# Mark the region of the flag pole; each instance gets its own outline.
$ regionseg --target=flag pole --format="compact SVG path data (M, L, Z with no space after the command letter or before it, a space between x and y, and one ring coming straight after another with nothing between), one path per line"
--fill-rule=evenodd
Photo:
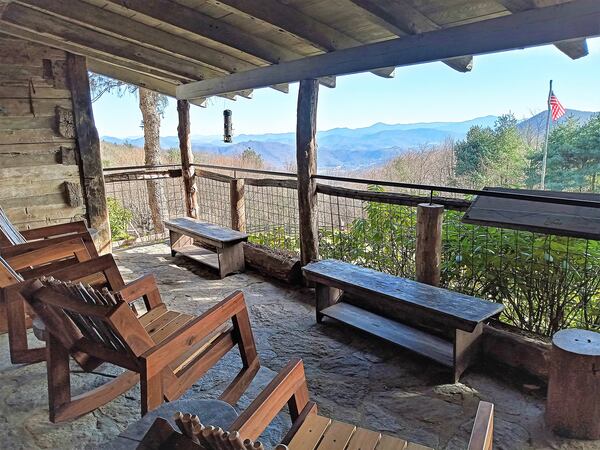
M554 81L550 80L549 85L549 91L547 103L547 113L546 130L544 147L542 164L541 175L541 181L540 186L541 190L545 190L545 185L546 171L548 148L548 144L550 125L551 111L550 98L552 94L552 87Z

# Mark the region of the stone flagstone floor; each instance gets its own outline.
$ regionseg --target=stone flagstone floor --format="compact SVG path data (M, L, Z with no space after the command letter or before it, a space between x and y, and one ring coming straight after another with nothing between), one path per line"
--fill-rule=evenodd
M304 288L292 288L252 272L230 276L222 280L183 258L171 258L167 245L158 244L116 251L115 256L125 278L129 280L147 273L154 273L159 281L162 297L170 308L194 314L203 312L234 290L241 289L246 296L262 366L255 381L236 407L242 410L290 358L298 356L304 360L311 398L317 402L322 413L333 418L402 437L436 448L448 450L465 449L479 399L490 401L496 404L495 430L495 449L600 449L600 443L558 439L546 430L543 423L544 404L542 400L526 395L482 373L471 371L456 385L442 384L446 373L435 364L376 339L329 321L321 325L315 324L312 291ZM139 388L134 389L91 414L67 424L54 425L48 422L45 365L13 366L9 362L6 335L2 335L0 361L0 449L30 449L109 448L105 443L139 417ZM216 398L240 367L239 354L231 353L185 394L186 398ZM102 376L74 373L75 391L101 383L107 379ZM274 442L286 430L287 422L283 414L264 436L264 442Z

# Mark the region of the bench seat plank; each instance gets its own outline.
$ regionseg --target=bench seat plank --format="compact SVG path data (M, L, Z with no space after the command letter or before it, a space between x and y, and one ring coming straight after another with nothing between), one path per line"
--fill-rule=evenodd
M447 367L453 367L454 362L453 355L453 344L445 340L414 328L370 312L347 303L338 303L320 311L324 315L381 338L433 360Z
M200 221L188 218L177 218L164 222L166 228L170 230L174 230L195 238L213 241L219 243L232 244L244 241L248 239L248 235L244 233L214 224Z
M308 264L303 269L306 279L337 288L347 292L365 296L377 297L406 304L415 309L436 315L445 319L449 325L465 331L472 331L480 323L499 313L503 310L503 305L455 292L387 274L370 269L335 260L324 260Z

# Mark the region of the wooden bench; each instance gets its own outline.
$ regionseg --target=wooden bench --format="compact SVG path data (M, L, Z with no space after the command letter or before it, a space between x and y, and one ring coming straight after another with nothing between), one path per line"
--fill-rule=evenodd
M303 268L305 278L316 283L316 308L317 322L321 322L324 316L332 318L379 337L431 359L453 370L453 381L457 382L460 376L480 354L480 339L485 321L501 312L503 305L417 282L336 260L325 260L311 263ZM449 339L400 322L405 317L407 321L440 327L451 330L453 336ZM342 298L344 292L348 294Z
M165 222L165 227L169 230L171 251L172 257L178 253L217 270L221 278L232 273L243 272L245 268L243 242L248 240L248 235L225 227L188 218L178 218ZM214 248L215 251L195 245L195 241Z

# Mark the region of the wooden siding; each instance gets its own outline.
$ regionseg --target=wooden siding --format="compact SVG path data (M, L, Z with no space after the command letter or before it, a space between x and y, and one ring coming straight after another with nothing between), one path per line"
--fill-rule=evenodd
M68 88L65 70L66 52L0 34L0 204L14 223L21 229L34 228L45 225L83 219L85 215L85 208L81 199L68 197L68 191L81 194L81 181L73 119L71 93Z

